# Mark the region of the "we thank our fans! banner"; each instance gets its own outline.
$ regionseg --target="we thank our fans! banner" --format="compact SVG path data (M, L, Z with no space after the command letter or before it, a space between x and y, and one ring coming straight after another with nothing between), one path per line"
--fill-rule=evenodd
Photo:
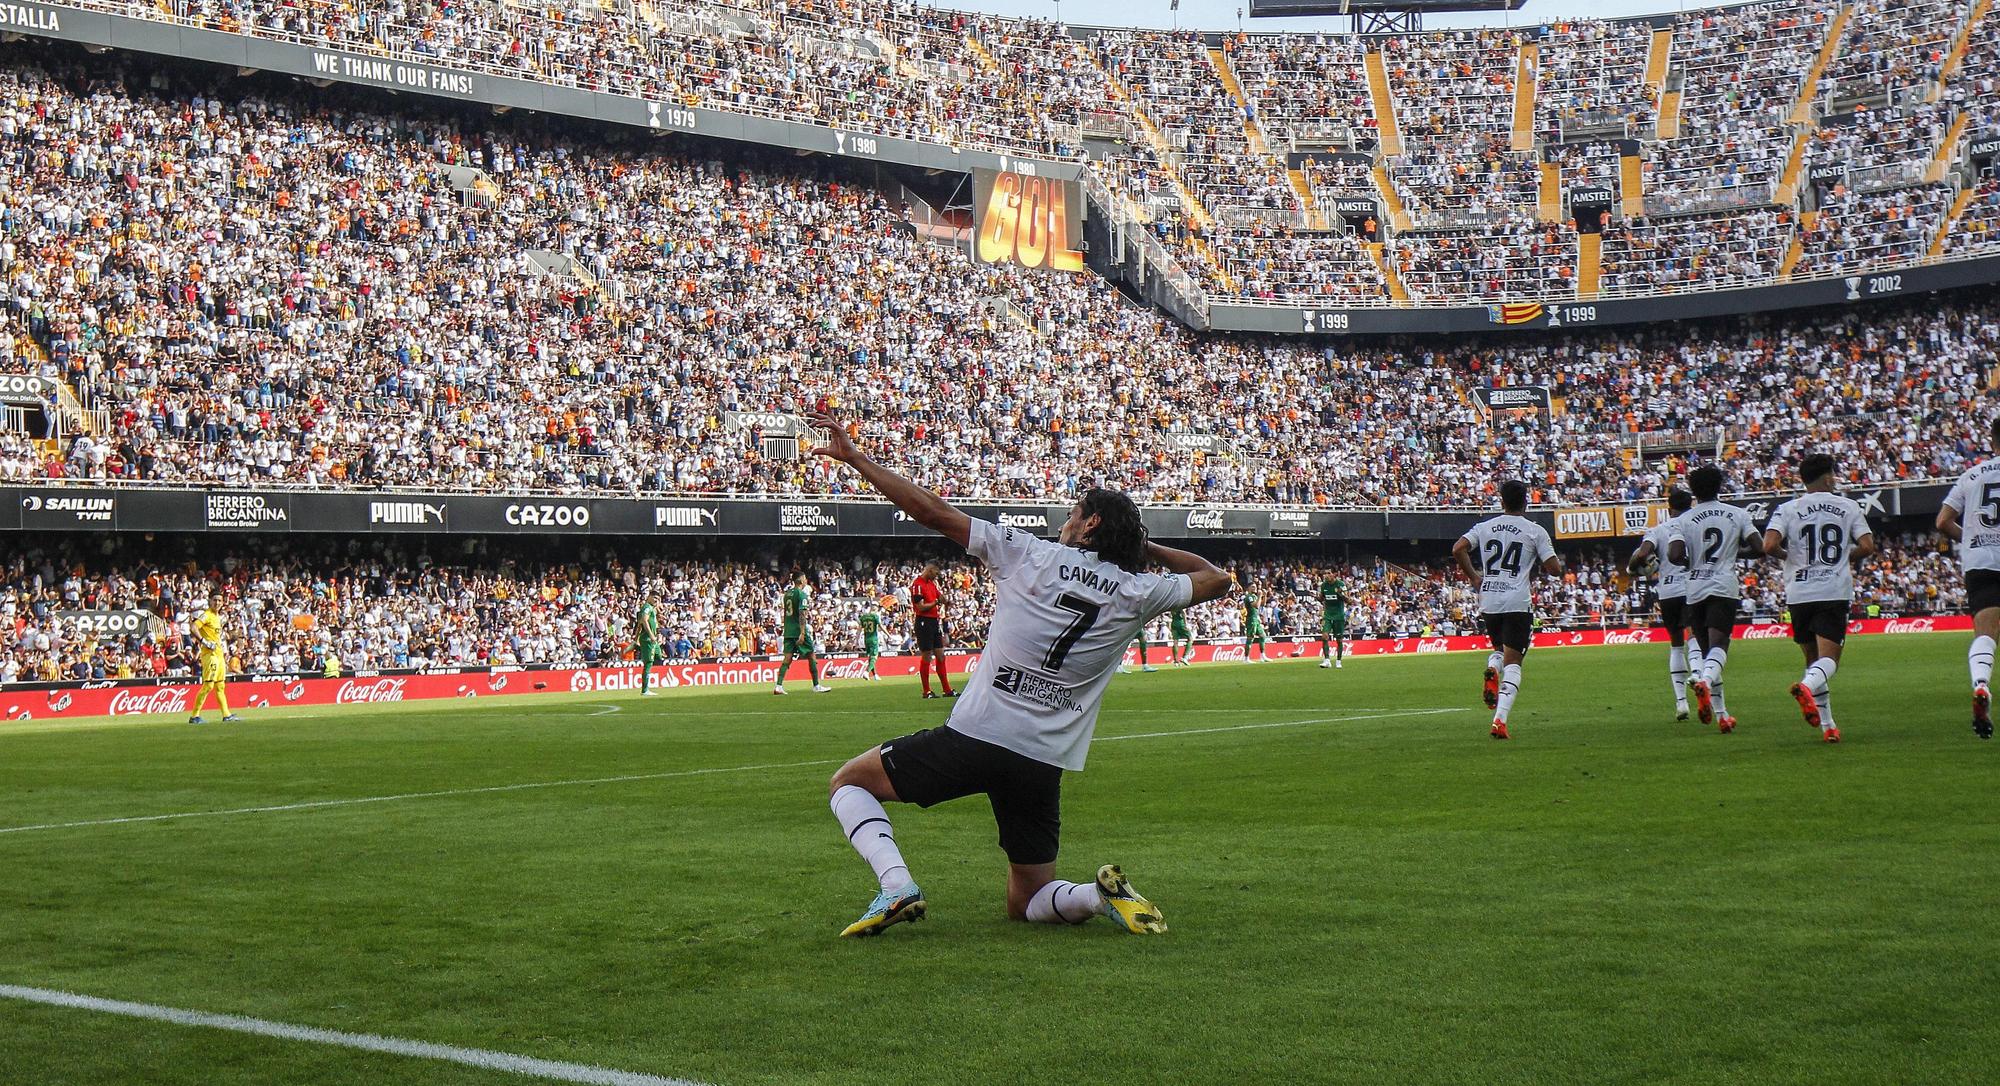
M232 708L333 706L549 693L622 693L639 689L640 675L637 666L580 669L456 668L338 678L239 677L228 684ZM199 687L191 682L125 682L17 684L0 691L0 711L8 721L155 714L189 715ZM774 684L778 662L766 658L671 663L654 668L654 684L663 688ZM1490 642L1483 636L1455 635L1349 641L1349 656L1421 654L1487 650ZM1607 645L1666 644L1665 632L1654 627L1547 631L1535 634L1534 646L1547 649ZM1848 626L1852 635L1970 631L1969 616L1951 616L1856 620ZM1242 642L1195 644L1190 657L1196 663L1240 662L1247 658ZM822 676L835 680L860 679L866 672L864 659L838 655L823 662ZM1737 640L1789 638L1790 627L1774 623L1737 626ZM878 673L888 677L915 675L917 656L884 656L878 662ZM1317 639L1289 638L1271 642L1273 656L1317 652ZM976 667L977 655L951 656L954 672ZM1148 661L1164 664L1170 654L1164 644L1153 645ZM804 682L807 674L804 663L795 663L788 678ZM1138 663L1136 648L1128 653L1128 663Z

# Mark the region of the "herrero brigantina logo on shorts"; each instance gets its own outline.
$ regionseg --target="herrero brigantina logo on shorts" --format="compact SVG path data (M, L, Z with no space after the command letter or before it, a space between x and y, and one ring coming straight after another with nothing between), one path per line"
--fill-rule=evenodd
M994 687L999 692L1048 707L1074 712L1082 710L1069 688L1014 667L1002 666L995 672Z

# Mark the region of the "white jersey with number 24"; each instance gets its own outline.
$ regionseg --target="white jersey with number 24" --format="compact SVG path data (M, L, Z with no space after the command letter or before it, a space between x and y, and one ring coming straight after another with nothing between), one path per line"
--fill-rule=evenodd
M1530 580L1534 571L1553 555L1552 539L1546 529L1522 516L1504 514L1476 524L1464 537L1471 545L1473 562L1483 573L1479 591L1479 609L1481 614L1499 614L1532 612Z

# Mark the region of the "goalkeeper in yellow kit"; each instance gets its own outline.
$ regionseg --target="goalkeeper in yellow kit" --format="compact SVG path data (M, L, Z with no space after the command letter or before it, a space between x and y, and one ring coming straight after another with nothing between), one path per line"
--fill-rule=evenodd
M217 601L211 597L205 604L203 612L192 623L192 634L197 646L200 671L200 689L189 724L203 724L201 712L212 692L223 715L223 723L237 721L241 718L229 710L226 692L227 666L227 647L223 629L223 620L217 610Z

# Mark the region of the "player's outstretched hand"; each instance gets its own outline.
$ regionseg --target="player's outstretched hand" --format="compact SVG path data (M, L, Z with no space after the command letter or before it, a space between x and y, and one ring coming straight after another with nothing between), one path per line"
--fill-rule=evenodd
M851 465L862 456L848 435L845 424L830 412L814 411L806 413L805 417L812 429L824 431L827 435L826 444L812 449L813 454Z

